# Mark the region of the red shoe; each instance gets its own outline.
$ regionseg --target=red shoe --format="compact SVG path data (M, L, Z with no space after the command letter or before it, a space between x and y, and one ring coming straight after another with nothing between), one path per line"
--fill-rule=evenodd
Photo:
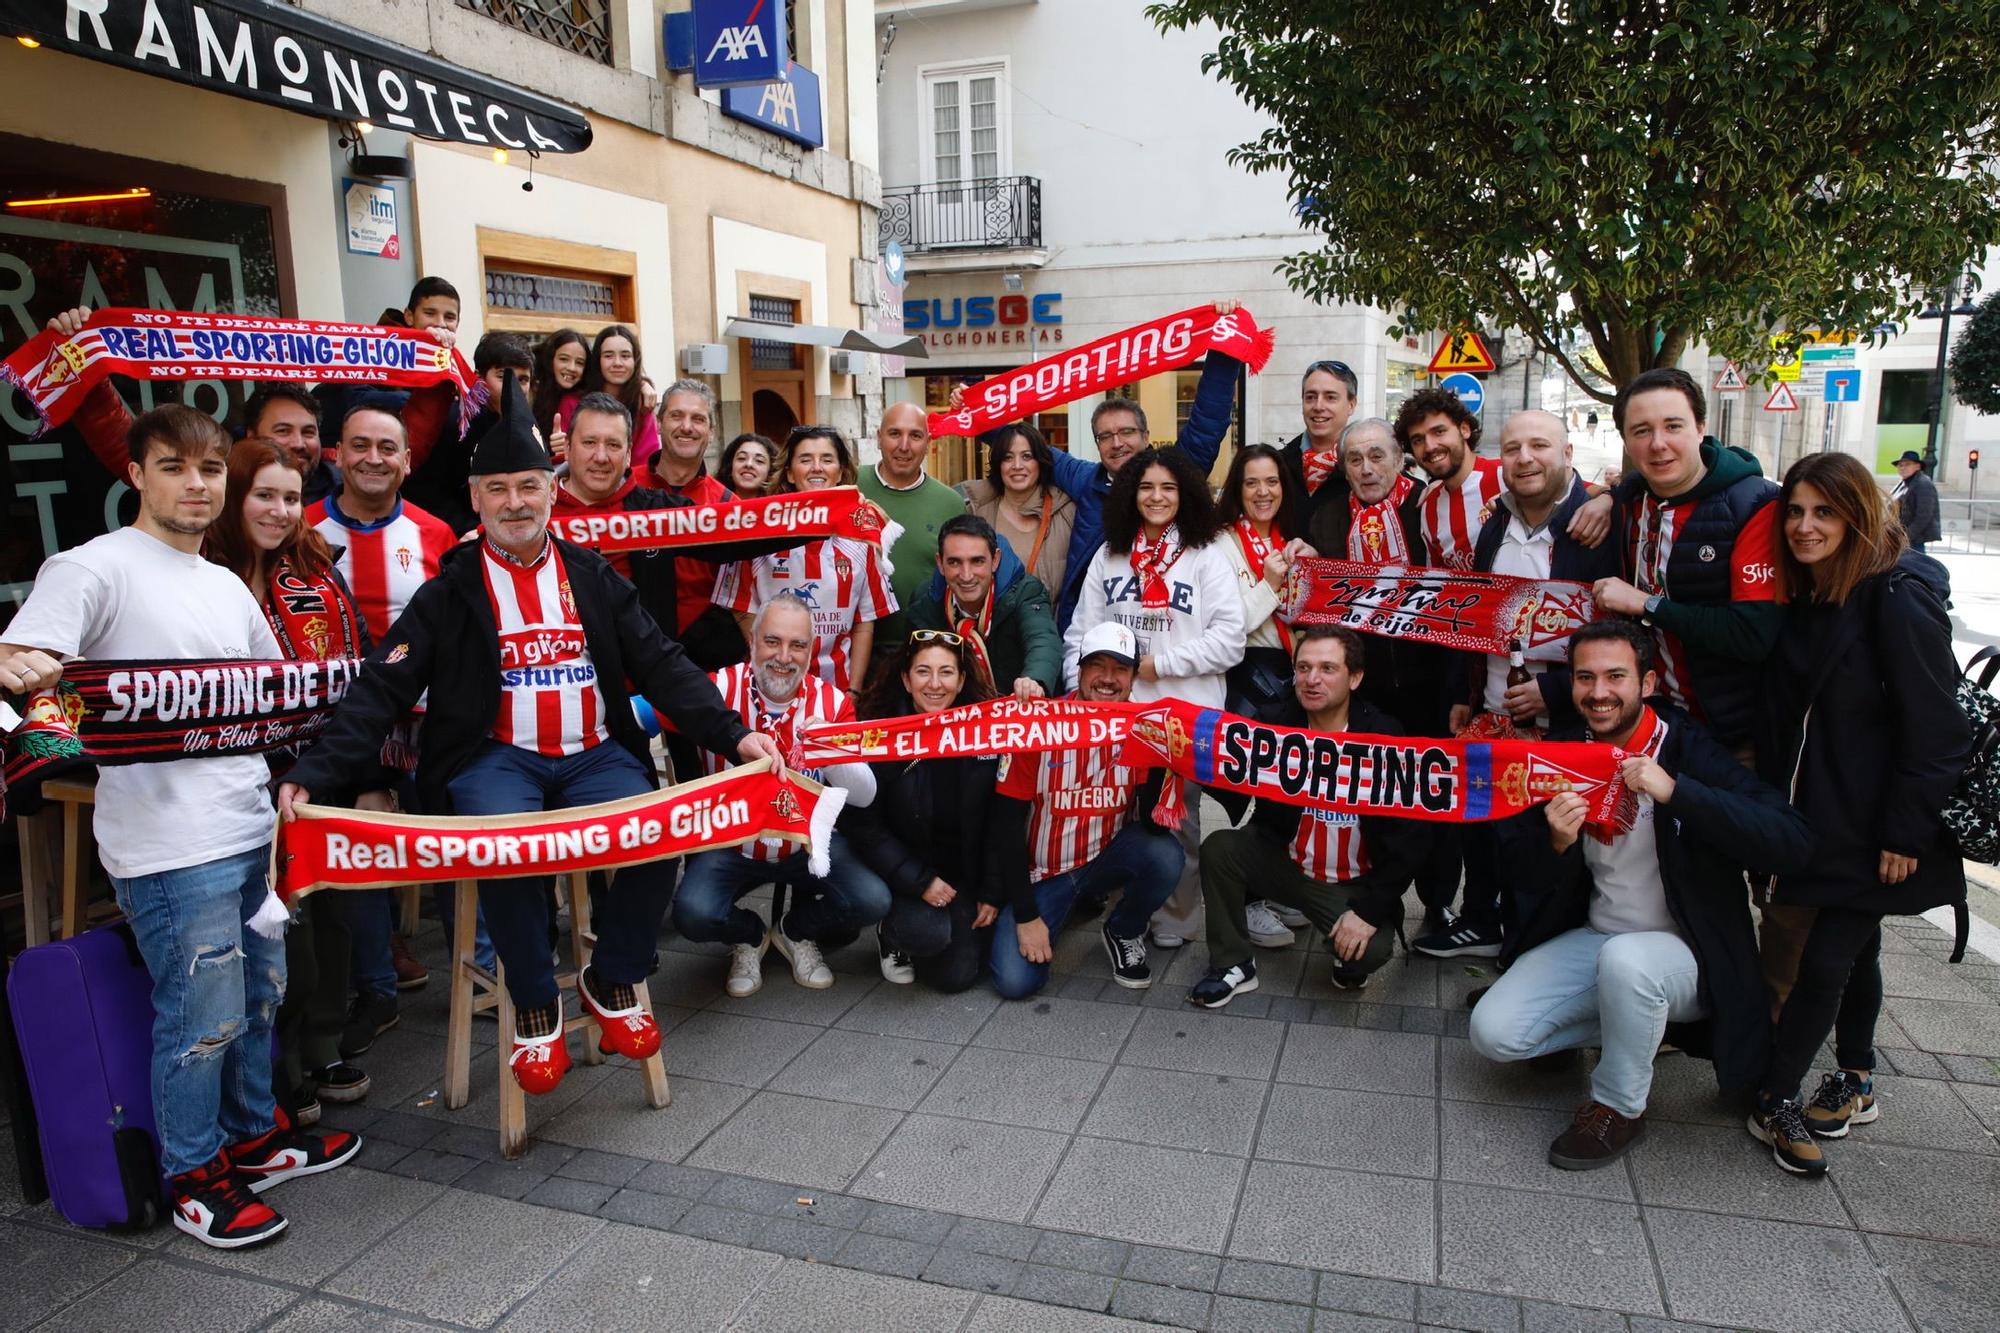
M343 1131L320 1133L299 1128L282 1105L275 1108L276 1123L273 1129L251 1140L225 1147L224 1156L252 1193L260 1193L281 1181L334 1169L355 1157L363 1145L359 1135Z
M658 1053L661 1043L661 1033L655 1020L638 1002L634 988L628 984L610 987L609 1006L595 995L596 978L593 970L586 967L579 980L578 993L586 1010L598 1023L601 1034L599 1048L603 1053L620 1055L635 1060L645 1060Z
M271 1240L286 1228L287 1220L253 1196L225 1153L200 1168L172 1177L173 1224L205 1245L222 1249L242 1248Z
M526 1094L543 1095L555 1090L571 1067L559 1005L554 1008L553 1032L527 1038L520 1034L521 1016L517 1015L509 1066L517 1083Z

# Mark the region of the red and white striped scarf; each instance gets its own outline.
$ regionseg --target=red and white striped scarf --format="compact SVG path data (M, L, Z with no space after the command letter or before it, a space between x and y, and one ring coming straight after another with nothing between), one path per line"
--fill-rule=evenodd
M1399 509L1414 488L1414 480L1406 474L1399 476L1384 499L1372 504L1364 504L1357 495L1350 495L1350 526L1348 536L1348 559L1372 564L1404 563L1411 559Z

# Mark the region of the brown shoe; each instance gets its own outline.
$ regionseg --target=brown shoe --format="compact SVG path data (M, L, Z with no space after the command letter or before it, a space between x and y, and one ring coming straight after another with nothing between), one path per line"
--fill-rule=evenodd
M1611 1108L1591 1100L1578 1109L1571 1124L1550 1146L1548 1160L1552 1165L1565 1170L1593 1170L1607 1166L1623 1155L1643 1134L1645 1127L1643 1116L1628 1119Z
M392 936L391 951L398 992L424 988L429 979L429 971L410 951L407 938L399 934Z

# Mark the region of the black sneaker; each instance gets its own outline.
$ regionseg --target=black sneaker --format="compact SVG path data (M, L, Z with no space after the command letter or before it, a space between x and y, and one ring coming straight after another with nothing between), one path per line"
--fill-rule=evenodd
M309 1126L317 1123L321 1117L323 1108L309 1075L307 1080L288 1097L287 1106L293 1120L298 1125Z
M348 1020L338 1044L339 1055L349 1059L367 1052L379 1034L395 1026L399 1020L398 1004L394 995L361 994L355 998Z
M224 1154L233 1170L252 1193L259 1193L287 1179L328 1171L352 1159L363 1147L360 1135L342 1130L323 1133L303 1131L281 1107L277 1112L274 1128L251 1140L224 1148Z
M1415 952L1438 958L1471 957L1495 958L1499 956L1502 946L1502 936L1496 928L1484 927L1461 916L1442 931L1425 933L1412 941L1410 947Z
M1338 990L1359 992L1367 987L1369 977L1367 973L1338 964L1332 970L1329 977L1330 984Z
M288 1220L254 1197L246 1180L235 1171L225 1151L201 1168L175 1176L170 1180L174 1225L204 1244L220 1249L242 1248L266 1242L286 1230Z
M1752 1136L1771 1146L1774 1159L1780 1167L1792 1174L1816 1177L1826 1174L1828 1164L1816 1141L1806 1125L1800 1103L1794 1100L1786 1100L1767 1107L1761 1104L1750 1113L1746 1126Z
M1114 935L1108 923L1100 931L1112 968L1114 981L1120 986L1132 989L1146 989L1151 986L1153 978L1147 959L1147 949L1144 937L1133 939L1122 939Z
M341 1062L311 1072L311 1077L317 1085L319 1098L325 1102L346 1103L360 1101L371 1090L370 1076L354 1065ZM298 1120L303 1125L313 1122Z
M1211 1009L1223 1007L1237 995L1259 989L1254 962L1246 961L1227 968L1211 968L1191 989L1187 997L1187 1002Z
M1420 922L1417 933L1418 937L1448 932L1454 917L1447 909L1435 907L1426 907Z

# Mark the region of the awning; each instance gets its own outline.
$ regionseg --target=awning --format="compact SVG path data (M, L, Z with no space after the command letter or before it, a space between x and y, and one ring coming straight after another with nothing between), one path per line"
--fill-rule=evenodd
M366 121L428 139L557 153L577 153L591 146L592 128L585 117L564 105L274 0L97 0L90 5L49 0L0 0L0 36L33 38L41 45L276 107L342 122Z
M732 317L725 325L724 336L903 356L915 359L927 359L928 353L922 338L915 336L901 336L883 332L804 324L780 323Z

